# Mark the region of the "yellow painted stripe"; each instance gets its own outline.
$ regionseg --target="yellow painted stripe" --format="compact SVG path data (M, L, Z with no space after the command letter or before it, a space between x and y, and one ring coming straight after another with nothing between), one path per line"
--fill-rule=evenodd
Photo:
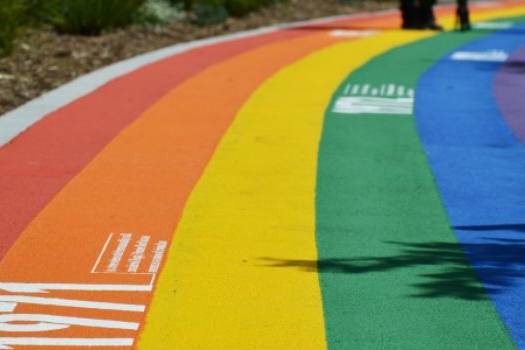
M171 247L167 264L161 276L139 345L140 349L324 349L326 345L321 297L317 274L271 267L265 259L300 260L312 261L317 259L314 225L314 197L318 147L324 110L333 92L348 73L373 57L397 45L433 35L428 32L404 32L392 31L361 40L345 42L320 51L282 70L263 84L241 110L225 136L188 202Z
M475 11L471 13L471 20L474 22L503 18L516 16L525 14L525 6L520 5L507 8L498 8L491 10L487 12L477 12ZM453 29L456 20L455 16L447 16L442 18L438 18L438 22L440 22L447 29Z
M322 349L326 347L320 294L317 276L292 269L274 269L266 265L265 258L274 258L310 261L317 258L314 231L314 196L317 147L324 109L337 85L348 73L376 55L402 44L434 35L429 32L389 32L356 42L340 44L315 54L283 70L260 87L241 111L220 145L189 201L171 247L168 262L160 278L158 286L139 345L141 349L177 348L184 349L261 349L276 348L299 349ZM524 6L472 15L476 21L513 16L524 12ZM453 24L453 17L447 16L441 20L450 29Z

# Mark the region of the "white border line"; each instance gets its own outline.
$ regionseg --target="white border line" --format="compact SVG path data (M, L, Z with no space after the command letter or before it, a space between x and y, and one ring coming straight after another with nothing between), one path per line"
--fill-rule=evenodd
M104 347L111 347L132 346L134 342L134 338L60 338L38 337L0 337L0 349L14 349L10 346L52 346L83 347L93 347L97 346Z
M0 302L19 304L18 303L41 305L46 305L76 308L123 311L132 312L145 312L146 306L141 304L118 303L83 300L68 299L60 298L37 297L31 296L9 295L0 295ZM12 310L7 312L13 312Z
M96 269L98 268L98 265L104 254L112 238L114 233L110 233L101 251L100 252L98 257L91 271L91 273L96 273Z
M5 114L0 117L0 147L8 143L28 128L49 114L81 97L90 93L114 79L122 76L147 65L168 57L209 45L246 38L306 25L319 24L341 19L354 19L366 17L376 17L397 13L397 8L374 12L365 12L354 14L326 17L305 21L291 22L245 31L229 34L178 44L130 58L99 69L79 77L55 89L44 94Z

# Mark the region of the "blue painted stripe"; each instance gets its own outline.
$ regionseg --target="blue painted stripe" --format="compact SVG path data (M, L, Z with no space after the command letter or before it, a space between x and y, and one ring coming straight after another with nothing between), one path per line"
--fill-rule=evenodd
M449 55L441 60L421 77L416 93L415 114L418 130L441 193L449 218L458 238L519 349L525 349L525 149L505 123L493 94L493 80L504 62L456 61ZM524 35L525 23L470 43L462 47L459 51L480 52L500 50L510 54L525 44Z

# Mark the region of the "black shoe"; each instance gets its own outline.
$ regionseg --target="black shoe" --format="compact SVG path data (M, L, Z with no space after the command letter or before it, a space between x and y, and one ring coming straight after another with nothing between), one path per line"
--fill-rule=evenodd
M458 7L456 14L457 15L457 19L456 23L457 23L459 22L459 30L462 31L467 31L471 29L471 26L469 17L469 13L467 8L462 8ZM457 24L456 24L456 28L457 28Z
M426 29L437 31L442 31L445 29L442 26L434 22L430 22L432 23L429 23L423 28Z

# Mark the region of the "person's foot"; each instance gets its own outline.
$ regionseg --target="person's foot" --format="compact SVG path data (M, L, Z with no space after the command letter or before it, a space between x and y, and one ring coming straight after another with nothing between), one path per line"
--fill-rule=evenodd
M432 23L429 23L423 28L437 31L442 31L444 30L443 26L440 25L434 22L430 22Z
M403 24L402 27L402 29L421 29L421 27L419 27L414 24Z
M468 23L460 23L460 31L467 31L471 30L471 24L467 22Z
M459 22L459 27L460 31L467 31L471 29L469 14L468 10L465 8L459 8L457 11L457 15Z

